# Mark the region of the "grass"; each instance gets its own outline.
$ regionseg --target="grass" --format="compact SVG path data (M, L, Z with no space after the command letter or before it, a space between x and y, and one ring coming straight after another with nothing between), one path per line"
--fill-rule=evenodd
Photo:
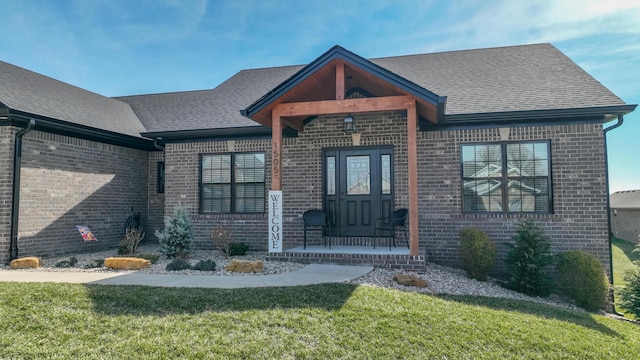
M621 287L627 285L623 278L625 271L634 267L634 261L640 261L640 252L634 252L636 244L625 240L614 237L612 241L613 277L615 287ZM617 311L624 313L624 309L620 307L619 296L615 296L616 308ZM630 314L625 314L625 317L634 318L634 316Z
M331 284L284 288L237 289L185 289L132 286L108 286L44 283L0 283L0 357L15 359L149 359L153 358L218 359L416 359L439 358L458 359L519 358L542 359L554 358L573 359L640 359L640 326L591 314L522 301L466 296L436 296L346 284Z
M624 286L625 284L623 277L624 272L634 266L633 262L640 260L640 252L633 252L636 245L636 243L613 237L612 242L612 251L614 284L617 286Z

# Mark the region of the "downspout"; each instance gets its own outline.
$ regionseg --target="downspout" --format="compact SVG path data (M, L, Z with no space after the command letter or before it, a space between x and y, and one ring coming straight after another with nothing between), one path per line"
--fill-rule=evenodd
M158 144L158 140L160 140L163 138L154 138L153 141L153 145L156 149L160 151L164 151L164 146Z
M32 130L35 125L35 119L29 119L29 122L25 128L15 134L14 149L13 171L12 194L12 204L10 242L10 261L18 258L18 229L19 211L20 179L22 152L22 139L24 135Z
M609 280L612 291L611 292L612 305L613 309L613 313L617 315L623 316L624 315L616 311L615 300L613 288L614 283L613 274L614 274L613 269L612 242L611 212L610 207L610 190L609 183L608 162L607 139L607 135L608 131L612 130L621 126L624 120L622 115L618 115L618 122L612 126L608 127L603 130L604 134L605 163L605 169L607 208L608 231L609 253L609 258L610 276Z

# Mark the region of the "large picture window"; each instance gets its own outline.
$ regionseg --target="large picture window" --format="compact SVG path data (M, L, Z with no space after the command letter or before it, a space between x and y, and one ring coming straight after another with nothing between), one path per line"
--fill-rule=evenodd
M462 176L463 186L463 212L474 213L496 212L509 213L552 213L552 199L549 142L523 142L519 143L476 144L461 145Z
M231 154L214 154L201 156L201 165L200 208L202 213L263 213L265 205L265 153L233 153Z

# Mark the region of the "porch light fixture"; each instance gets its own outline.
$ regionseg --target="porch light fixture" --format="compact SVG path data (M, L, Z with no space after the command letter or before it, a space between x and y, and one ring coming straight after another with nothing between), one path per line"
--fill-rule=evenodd
M348 114L348 115L344 117L344 121L343 125L344 125L343 131L348 134L351 134L356 132L356 126L355 119L352 114Z

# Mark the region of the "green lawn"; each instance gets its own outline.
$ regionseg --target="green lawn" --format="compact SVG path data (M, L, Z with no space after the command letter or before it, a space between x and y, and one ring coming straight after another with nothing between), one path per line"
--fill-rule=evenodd
M633 261L637 261L640 260L640 252L633 252L636 245L635 243L614 237L612 240L612 251L614 279L614 284L617 286L622 286L625 284L623 280L623 275L626 270L631 268L634 266Z
M633 262L640 260L640 252L634 252L636 244L625 240L613 237L612 242L612 248L613 270L614 286L618 287L627 285L623 279L624 272L629 269L635 266ZM615 296L616 308L618 312L624 313L624 309L619 306L619 296ZM625 317L634 318L632 314L625 314Z
M0 358L21 359L156 359L160 358L241 359L429 359L433 358L466 359L526 358L531 359L640 359L640 325L591 314L520 301L462 296L436 296L346 284L331 284L286 288L234 289L188 289L93 285L0 283Z

